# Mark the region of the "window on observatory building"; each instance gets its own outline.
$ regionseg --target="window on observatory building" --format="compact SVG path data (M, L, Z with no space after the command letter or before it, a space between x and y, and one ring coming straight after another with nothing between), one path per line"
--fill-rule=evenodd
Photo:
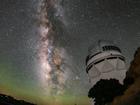
M114 46L106 46L102 47L103 49L103 51L111 50L115 50L119 52L121 52L121 51L118 47Z

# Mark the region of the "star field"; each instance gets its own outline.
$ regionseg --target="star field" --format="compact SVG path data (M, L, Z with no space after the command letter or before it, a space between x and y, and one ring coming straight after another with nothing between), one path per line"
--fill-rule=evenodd
M68 92L64 95L72 94L71 98L77 101L76 96L86 97L89 89L88 77L85 70L85 59L87 55L88 47L94 43L99 39L112 40L120 47L123 53L126 58L128 66L130 62L136 49L140 44L140 13L140 1L136 0L58 0L57 2L53 2L56 0L50 0L49 8L47 12L49 21L52 25L53 30L55 34L52 35L53 44L51 45L59 51L64 51L66 56L61 56L63 64L62 68L67 67L66 73L69 72L69 77L66 82L65 87ZM38 55L40 37L38 29L38 4L42 1L38 0L1 0L0 3L0 67L0 92L3 92L7 94L12 94L17 97L23 97L28 100L34 101L41 99L43 94L47 95L41 91L45 90L40 81L40 74ZM25 96L30 96L34 98L28 98ZM36 91L38 95L36 99L36 97ZM42 98L43 102L44 102L45 98Z

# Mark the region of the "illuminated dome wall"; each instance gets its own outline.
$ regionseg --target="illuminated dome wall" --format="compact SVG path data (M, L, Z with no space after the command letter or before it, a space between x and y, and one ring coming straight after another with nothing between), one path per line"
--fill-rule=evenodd
M126 70L125 58L124 57L121 52L121 51L113 42L109 41L101 41L101 40L94 44L96 46L91 46L89 49L89 53L86 59L86 72L87 72L89 76L89 80L90 80L92 86L96 84L100 79L115 79L119 80L120 83L123 83L123 79L125 78Z

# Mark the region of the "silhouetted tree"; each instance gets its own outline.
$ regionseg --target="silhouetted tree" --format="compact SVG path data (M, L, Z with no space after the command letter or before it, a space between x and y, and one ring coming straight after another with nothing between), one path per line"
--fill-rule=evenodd
M131 77L126 77L123 82L124 82L124 85L123 85L126 90L130 85L132 85L134 83L134 79Z
M109 103L113 101L114 97L121 95L122 95L125 89L123 85L120 84L118 80L115 79L105 80L102 79L99 81L89 90L88 97L91 98L95 99L95 105L106 105L104 104Z

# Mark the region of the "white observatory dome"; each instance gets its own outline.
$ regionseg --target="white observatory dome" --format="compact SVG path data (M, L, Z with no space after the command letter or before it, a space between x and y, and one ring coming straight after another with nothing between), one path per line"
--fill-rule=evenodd
M86 59L86 72L88 73L90 81L92 85L92 86L101 79L115 79L119 80L120 83L123 83L123 79L125 78L126 70L125 59L121 52L121 51L114 43L110 41L105 41L101 40L89 48L89 53Z

